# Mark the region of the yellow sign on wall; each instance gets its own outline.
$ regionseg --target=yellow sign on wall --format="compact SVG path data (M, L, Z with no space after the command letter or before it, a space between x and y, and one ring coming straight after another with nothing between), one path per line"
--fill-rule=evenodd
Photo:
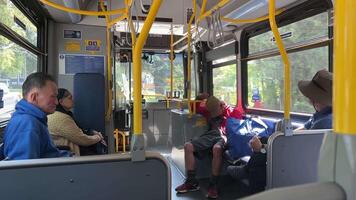
M69 41L65 43L65 51L70 52L79 52L81 50L81 46L79 41Z
M102 40L85 40L85 50L88 51L92 52L96 52L100 51L101 41Z

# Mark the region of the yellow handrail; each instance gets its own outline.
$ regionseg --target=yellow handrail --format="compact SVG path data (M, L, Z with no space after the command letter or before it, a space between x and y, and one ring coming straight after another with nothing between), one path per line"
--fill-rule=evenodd
M200 12L200 16L202 16L205 12L206 10L207 0L203 0Z
M112 109L112 89L111 70L111 47L110 34L110 30L107 26L106 31L107 50L107 85L108 97L106 113L106 120L109 121L111 117ZM100 0L100 6L102 10L102 11L106 11L104 5L103 0ZM110 23L109 15L105 15L106 24L108 25L109 21Z
M112 26L118 22L119 22L127 18L127 16L125 13L120 16L112 20L108 23L107 28L111 28Z
M228 3L229 3L230 0L222 0L216 5L212 7L214 8L212 8L208 11L206 11L202 16L201 14L197 20L196 20L198 24L200 22L205 18L211 15L217 10L223 7L224 6Z
M234 19L223 17L221 17L222 22L223 21L237 24L242 23L255 23L269 19L269 15L265 15L267 16L264 16L252 19ZM280 9L275 12L275 15L278 15L285 11L285 9Z
M174 40L173 35L174 37L173 32L173 24L171 24L171 28L170 45L170 98L174 97L173 96L173 66L174 68L173 64L174 58L173 59L174 55L174 50L173 46Z
M149 14L148 14L140 34L137 40L133 49L133 71L134 87L133 91L134 97L134 134L137 135L142 135L142 94L141 96L142 90L142 68L141 64L142 60L141 59L142 49L145 42L148 36L149 31L153 23L159 8L161 4L162 0L154 0L150 8Z
M166 102L166 108L169 108L170 107L169 98L168 100L167 96L159 94L142 94L143 96L152 97L162 97Z
M356 98L356 78L355 80L356 72L355 68L356 64L356 25L354 21L356 20L356 11L355 13L356 4L355 0L345 0L341 1L336 1L335 8L334 31L335 29L334 44L334 57L333 92L333 105L334 113L333 118L334 132L340 134L347 134L356 135L356 126L355 119L356 105L354 101Z
M188 104L189 104L191 97L191 26L194 19L196 15L196 0L193 0L193 13L190 18L188 25L188 38L187 42L188 48L187 67L187 75L188 89L187 87L188 95L187 93Z
M270 26L276 40L277 45L284 63L284 119L289 120L290 118L290 106L291 102L290 93L290 64L287 53L283 44L283 42L279 33L275 19L275 0L269 0L269 18Z
M99 12L95 11L87 11L70 8L54 3L47 0L41 0L39 1L47 5L60 10L72 13L86 15L95 16L106 15L110 15L123 14L125 10L126 9L118 9L110 11L103 11Z

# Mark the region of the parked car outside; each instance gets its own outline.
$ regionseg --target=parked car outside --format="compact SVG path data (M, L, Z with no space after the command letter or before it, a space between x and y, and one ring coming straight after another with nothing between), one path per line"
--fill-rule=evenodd
M15 110L15 105L20 101L21 97L21 96L20 92L11 92L7 84L5 83L0 82L0 89L4 90L3 91L3 97L2 99L4 103L4 107L0 109L0 121L2 121L10 118L11 117L11 113Z

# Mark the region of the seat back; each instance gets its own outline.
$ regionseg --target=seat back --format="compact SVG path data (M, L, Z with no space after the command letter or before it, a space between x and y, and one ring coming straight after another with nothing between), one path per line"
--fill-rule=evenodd
M74 77L74 87L73 96L76 103L73 111L74 117L81 127L85 129L93 129L99 131L104 135L105 133L105 80L103 74L89 73L77 73Z
M71 158L38 159L17 161L4 161L0 162L0 178L1 176L0 189L1 199L8 199L25 200L29 199L44 200L75 200L79 199L92 200L103 199L107 200L128 199L136 200L145 199L149 199L162 200L171 199L171 176L169 164L160 154L151 152L146 152L146 160L141 162L132 162L129 154L117 154Z
M284 136L284 134L280 132L276 132L270 137L268 141L267 164L267 189L301 184L315 182L317 179L317 166L319 157L319 153L324 134L331 130L307 130L294 132L294 136Z

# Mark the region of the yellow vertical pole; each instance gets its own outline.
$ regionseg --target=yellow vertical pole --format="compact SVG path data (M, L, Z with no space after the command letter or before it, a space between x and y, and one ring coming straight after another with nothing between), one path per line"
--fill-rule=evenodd
M170 98L174 97L173 96L173 66L174 68L173 64L174 58L173 59L174 55L174 49L173 45L174 41L173 34L173 22L171 25L171 29L170 46Z
M290 90L290 65L287 53L284 47L283 42L280 36L275 19L275 0L270 0L269 3L269 20L271 29L273 33L279 50L284 64L284 119L289 120L290 120L290 109L291 105Z
M188 86L187 90L188 92L187 97L188 103L188 107L190 107L191 93L191 26L196 14L196 0L193 0L193 12L192 16L191 16L187 27L188 31L188 36L187 43L188 49L187 47L188 52L187 65L187 78Z
M106 33L107 51L107 85L108 99L107 103L106 120L109 121L111 117L112 109L112 82L111 77L112 79L111 68L111 48L110 33L110 29L111 27L109 26L110 20L109 15L105 15L106 25ZM103 0L100 0L100 4L102 11L106 11L104 5Z
M206 10L207 0L203 0L201 8L200 15L201 17L205 12Z
M142 135L142 95L141 97L142 91L142 76L141 55L144 44L148 36L150 30L162 1L163 0L154 0L150 8L149 14L148 14L140 34L136 42L135 46L133 50L133 73L134 87L133 91L134 97L134 135Z
M334 83L333 91L334 127L334 132L344 134L356 134L356 106L355 102L356 98L356 45L356 2L355 0L338 0L335 5L335 26L334 53L335 57L334 64L333 85Z

